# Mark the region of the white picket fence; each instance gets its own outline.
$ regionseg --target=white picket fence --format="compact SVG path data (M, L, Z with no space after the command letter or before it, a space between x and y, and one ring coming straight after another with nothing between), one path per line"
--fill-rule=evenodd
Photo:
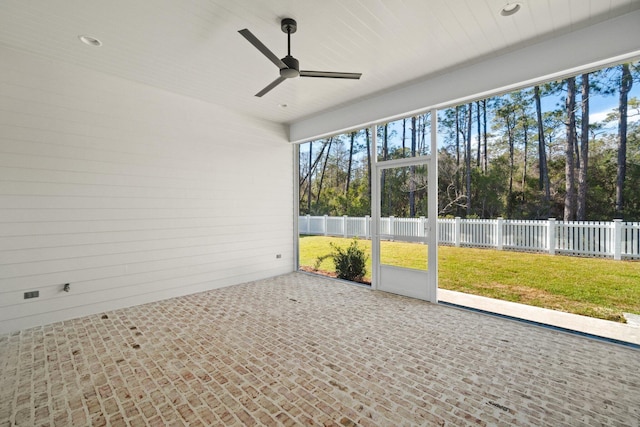
M616 260L627 259L640 259L640 222L604 221L562 221L554 219L544 220L468 219L456 218L454 219L438 219L438 230L439 244L457 246L493 248L500 250L510 250L581 256L612 258ZM352 217L310 216L299 216L299 234L350 237L371 238L371 217ZM425 217L411 218L381 217L380 234L383 239L402 241L422 241L426 236L426 221Z

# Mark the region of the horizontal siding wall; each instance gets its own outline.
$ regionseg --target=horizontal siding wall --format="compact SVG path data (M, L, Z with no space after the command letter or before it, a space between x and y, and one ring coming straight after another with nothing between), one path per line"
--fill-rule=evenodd
M287 142L285 128L235 114L222 108L89 70L0 47L0 207L0 333L263 278L294 270L293 236L292 146ZM24 292L39 290L39 298L24 300ZM64 283L70 283L71 292L63 292Z

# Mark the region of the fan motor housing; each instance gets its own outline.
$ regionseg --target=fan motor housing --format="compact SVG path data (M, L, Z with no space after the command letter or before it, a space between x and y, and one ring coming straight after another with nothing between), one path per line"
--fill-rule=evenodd
M295 58L291 56L287 56L281 59L286 64L288 68L284 68L280 69L280 76L284 78L293 78L299 76L299 61Z

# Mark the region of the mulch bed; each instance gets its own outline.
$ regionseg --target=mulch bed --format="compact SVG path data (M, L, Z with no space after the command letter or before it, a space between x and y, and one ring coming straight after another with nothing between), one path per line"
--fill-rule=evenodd
M302 266L301 265L300 270L311 273L325 276L335 278L337 278L337 274L338 273L329 271L323 270L316 270L311 267L307 266ZM354 282L366 285L371 286L371 282L364 279L360 279L362 280L358 280L354 281Z

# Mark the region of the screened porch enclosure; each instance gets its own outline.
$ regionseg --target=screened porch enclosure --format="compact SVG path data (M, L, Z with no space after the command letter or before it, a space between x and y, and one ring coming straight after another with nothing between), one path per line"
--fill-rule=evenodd
M433 112L471 103L477 116L477 100L640 59L640 0L580 0L520 1L518 14L505 16L505 0L300 1L282 0L5 1L0 5L0 426L114 426L307 425L376 426L468 424L505 425L634 425L640 417L640 333L635 344L594 339L431 302L447 296L434 285L439 268L434 250L463 249L471 233L484 233L488 245L496 226L459 223L459 235L439 248L436 201L437 189L421 190L442 181L430 162L426 179L396 180L398 190L384 191L381 162L397 161L399 176L417 176L418 162L440 161ZM369 157L378 179L324 180L338 183L341 192L364 194L382 186L376 213L365 197L349 199L349 212L301 211L299 145L361 130L362 145L379 141ZM370 261L388 265L402 236L421 251L415 268L399 268L401 275L389 279L380 268L383 292L297 271L301 226L312 229L322 223L324 233L367 233L380 240L376 253L368 239ZM299 70L278 66L290 46L281 26L283 17L299 22L291 49L305 69L363 73L361 80L294 78ZM402 212L393 210L396 192L409 193ZM385 283L404 285L406 278L428 288L385 288ZM260 98L254 95L270 81L279 86ZM319 163L328 170L343 166L336 158ZM635 244L634 232L620 225L620 235ZM243 36L250 30L265 48ZM319 196L311 189L307 207ZM383 125L398 121L396 130Z

